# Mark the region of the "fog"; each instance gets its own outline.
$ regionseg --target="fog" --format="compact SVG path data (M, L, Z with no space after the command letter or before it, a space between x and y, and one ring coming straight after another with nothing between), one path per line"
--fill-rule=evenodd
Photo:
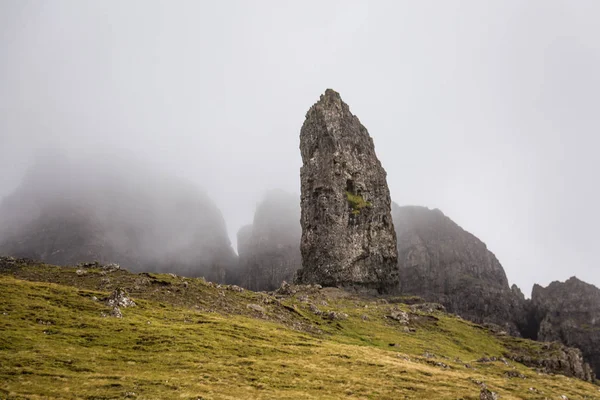
M494 1L417 2L401 1L205 2L183 1L47 1L6 0L0 3L0 197L12 194L40 153L91 160L108 153L122 160L113 171L130 171L139 163L204 189L221 211L234 247L238 229L252 222L256 205L267 190L278 188L299 194L299 132L305 113L327 87L337 90L369 131L388 177L392 199L400 205L413 204L437 208L486 243L503 265L511 283L517 283L528 295L532 284L577 277L600 287L600 272L595 255L600 223L597 150L599 143L600 46L599 3L592 1Z
M127 158L99 153L94 157L66 156L59 151L51 151L38 156L16 191L5 197L0 206L0 254L8 254L19 257L32 257L52 264L70 265L97 260L103 263L118 262L131 271L151 271L172 272L187 276L203 276L213 281L234 280L237 260L226 233L223 217L215 204L193 184L165 174L131 155Z

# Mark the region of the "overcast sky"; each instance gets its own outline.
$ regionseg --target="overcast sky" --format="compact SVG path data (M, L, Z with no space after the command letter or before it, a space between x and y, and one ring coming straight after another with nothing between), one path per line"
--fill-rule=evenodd
M598 260L600 217L599 159L600 109L600 1L347 1L48 1L2 0L0 6L0 197L14 190L35 152L52 147L78 154L101 151L127 152L204 187L222 210L233 242L238 228L252 221L255 206L266 189L279 188L299 194L299 131L307 110L327 87L337 90L370 132L387 173L393 200L401 205L412 204L438 208L489 246L505 268L509 279L529 295L533 282L544 284L575 275L600 287L600 267Z

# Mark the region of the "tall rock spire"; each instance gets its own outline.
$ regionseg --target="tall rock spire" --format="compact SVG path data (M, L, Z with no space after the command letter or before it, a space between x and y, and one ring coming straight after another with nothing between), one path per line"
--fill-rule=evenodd
M384 293L395 290L398 285L396 236L391 215L391 201L386 179L386 173L376 155L373 142L367 130L350 111L337 92L328 89L309 110L300 133L300 147L303 164L301 171L301 221L302 231L301 248L303 268L297 272L298 283L317 283L327 286L350 287Z

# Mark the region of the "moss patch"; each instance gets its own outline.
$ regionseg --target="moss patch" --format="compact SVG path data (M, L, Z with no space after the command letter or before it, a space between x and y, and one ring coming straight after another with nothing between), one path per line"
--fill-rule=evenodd
M350 191L346 191L347 200L352 210L352 215L356 215L360 214L361 210L367 207L372 207L372 203L367 201L360 195L351 193Z

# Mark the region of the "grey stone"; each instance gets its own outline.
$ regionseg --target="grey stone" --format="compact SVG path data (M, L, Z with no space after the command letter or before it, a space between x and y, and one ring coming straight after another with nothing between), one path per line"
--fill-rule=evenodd
M413 313L414 312L433 313L437 311L442 312L446 312L446 308L442 305L438 303L422 303L418 304L410 305L410 309Z
M337 92L328 89L307 113L300 134L300 147L303 164L301 171L301 220L302 234L301 241L302 267L296 276L299 283L318 283L324 286L348 287L363 291L384 293L394 291L398 286L396 237L391 216L391 201L385 171L376 156L373 142L367 130L350 111Z
M510 359L530 367L535 368L544 373L551 374L559 374L574 377L586 381L593 382L595 378L593 369L584 361L581 350L576 348L568 347L560 343L548 343L542 350L534 354L508 354Z
M344 320L348 318L348 316L346 313L340 312L330 311L324 314L327 319L334 320Z
M123 308L136 306L135 302L129 298L125 290L120 288L116 288L109 297L105 299L106 305L113 307L123 307Z
M257 304L249 304L246 306L247 308L260 313L265 313L265 309L261 306Z
M392 309L386 317L405 325L409 323L409 315L405 312L401 310L396 309Z
M516 287L510 288L504 269L497 259L478 238L464 230L439 210L432 210L425 207L411 206L400 207L393 203L392 213L397 234L400 287L402 294L419 296L430 302L440 303L451 313L459 314L464 318L479 323L493 323L501 326L503 330L515 335L520 335L521 330L526 324L526 302L524 296Z
M590 364L596 375L600 375L600 289L595 286L573 277L564 282L553 282L546 288L534 284L531 302L532 311L531 324L533 338L542 341L560 341L567 346L576 347L581 350L584 360ZM585 366L578 368L577 375L586 375ZM575 360L579 357L572 352L568 358Z
M486 388L482 388L480 392L480 400L495 400L499 399L499 395L496 393Z
M114 306L110 313L110 316L116 318L122 318L123 316L121 311L119 307L115 306Z

